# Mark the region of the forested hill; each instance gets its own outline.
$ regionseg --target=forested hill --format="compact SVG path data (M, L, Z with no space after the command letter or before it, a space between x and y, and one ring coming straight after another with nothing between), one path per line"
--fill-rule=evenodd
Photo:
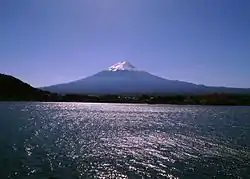
M47 98L51 96L51 93L43 91L39 89L37 89L22 81L12 76L3 74L0 74L0 100L3 101L18 101L22 100L26 101L33 100L42 100Z

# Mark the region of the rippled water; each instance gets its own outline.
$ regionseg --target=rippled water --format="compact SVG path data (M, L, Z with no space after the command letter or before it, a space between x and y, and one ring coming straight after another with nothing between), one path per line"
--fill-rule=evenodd
M100 178L198 178L250 178L250 107L215 107L159 105L108 104L74 103L0 103L0 167L1 171L0 178Z

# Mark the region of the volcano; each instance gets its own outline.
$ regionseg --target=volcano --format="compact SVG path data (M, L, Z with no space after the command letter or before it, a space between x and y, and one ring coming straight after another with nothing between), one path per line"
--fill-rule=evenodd
M68 83L55 85L47 87L43 87L42 89L52 92L61 93L97 95L120 94L198 94L213 93L217 92L232 93L250 93L250 89L231 88L219 87L210 87L202 85L198 85L191 83L180 81L174 80L170 80L159 77L137 68L128 61L122 61L111 66L106 70L100 72L86 78Z

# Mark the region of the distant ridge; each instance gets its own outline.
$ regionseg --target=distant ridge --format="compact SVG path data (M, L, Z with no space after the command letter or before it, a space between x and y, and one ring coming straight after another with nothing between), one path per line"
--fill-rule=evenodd
M59 102L79 102L118 103L137 103L160 104L179 104L210 105L250 105L250 94L235 94L217 93L213 93L202 95L178 94L174 93L170 94L154 94L148 95L144 93L133 94L111 95L96 95L68 94L60 94L52 93L34 88L31 86L14 77L7 75L0 74L0 101L28 101ZM98 76L111 75L119 73L122 77L127 76L128 70L120 70L115 72L111 71L105 71L95 75ZM127 90L126 86L122 87ZM136 76L131 76L136 79ZM115 89L123 89L118 86L119 88ZM132 75L136 75L137 74L132 73ZM157 80L160 77L156 77ZM102 74L107 72L107 74ZM128 74L131 75L131 73Z
M127 61L121 61L111 66L106 70L104 70L86 78L68 83L55 85L41 88L42 89L47 90L51 92L61 93L84 94L94 94L98 95L115 94L115 95L120 94L197 94L220 93L237 93L250 94L250 89L233 88L219 87L210 87L203 85L198 85L182 81L170 80L159 77L142 70L138 70L134 65Z

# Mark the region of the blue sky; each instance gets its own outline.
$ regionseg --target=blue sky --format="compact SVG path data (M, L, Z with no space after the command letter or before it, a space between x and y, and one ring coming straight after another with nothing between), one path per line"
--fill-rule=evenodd
M149 0L55 0L0 0L0 73L11 74L36 87L51 85L80 79L105 69L118 61L127 60L139 68L168 79L181 80L201 84L217 86L250 87L250 0L159 0L155 1Z

